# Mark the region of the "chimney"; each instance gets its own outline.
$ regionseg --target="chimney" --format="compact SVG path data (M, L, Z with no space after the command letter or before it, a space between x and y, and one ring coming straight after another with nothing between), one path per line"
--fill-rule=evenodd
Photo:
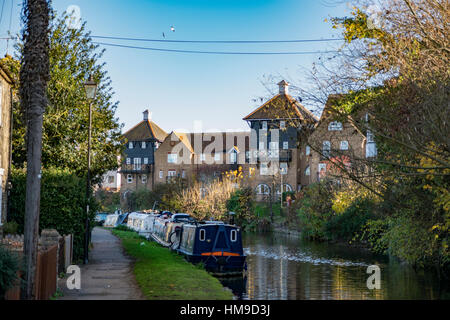
M283 94L287 95L288 93L288 89L289 83L284 80L283 80L278 83L279 89L279 94Z
M151 120L151 115L152 115L150 111L148 109L144 111L143 114L143 120L146 121Z

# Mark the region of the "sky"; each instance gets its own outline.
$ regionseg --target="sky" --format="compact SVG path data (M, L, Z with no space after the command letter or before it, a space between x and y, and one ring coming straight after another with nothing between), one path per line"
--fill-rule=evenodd
M212 55L160 52L112 47L106 47L106 52L103 58L115 92L114 99L120 102L116 115L124 125L123 133L142 120L142 112L148 108L152 114L152 120L166 131L194 131L195 121L202 121L201 130L197 123L196 131L248 130L248 125L242 119L262 103L253 101L269 94L262 82L266 76L272 75L286 79L296 86L303 87L307 81L304 70L310 69L320 55ZM52 0L52 6L59 14L73 4L81 9L81 18L87 22L87 29L91 30L93 35L140 38L180 40L275 40L340 38L339 34L325 18L348 15L349 9L347 4L334 5L332 0L109 0ZM258 44L201 44L121 41L113 40L100 40L106 42L148 47L189 50L254 52L283 51L324 51L336 49L338 42ZM21 28L20 16L21 0L0 0L0 8L3 12L0 22L0 37L6 37L9 29L15 35ZM7 53L6 40L0 40L0 55ZM13 53L11 41L7 52ZM170 30L171 26L175 28L174 32Z

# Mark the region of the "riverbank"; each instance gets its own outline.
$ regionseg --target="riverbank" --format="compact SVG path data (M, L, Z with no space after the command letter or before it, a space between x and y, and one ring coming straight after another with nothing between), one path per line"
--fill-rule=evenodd
M136 259L133 271L138 284L146 298L152 300L230 300L234 297L231 292L223 287L219 280L208 273L203 269L184 260L183 257L153 242L147 241L134 232L126 231L112 230L113 234L120 238L127 254Z

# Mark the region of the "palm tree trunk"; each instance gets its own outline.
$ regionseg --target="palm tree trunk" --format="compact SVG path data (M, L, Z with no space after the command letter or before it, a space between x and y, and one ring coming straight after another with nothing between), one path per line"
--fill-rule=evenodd
M47 82L49 78L49 12L50 8L48 0L23 0L23 15L25 26L23 34L24 45L22 63L20 74L20 98L26 111L27 123L27 173L25 207L24 248L24 261L25 287L22 291L22 299L35 299L35 289L36 264L38 248L41 177L42 133L43 115L47 102Z

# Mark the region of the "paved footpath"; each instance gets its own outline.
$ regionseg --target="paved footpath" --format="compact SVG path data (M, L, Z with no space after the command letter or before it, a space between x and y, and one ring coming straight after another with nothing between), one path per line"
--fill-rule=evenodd
M92 234L92 239L93 247L89 254L89 264L81 266L81 290L68 290L66 284L66 279L60 280L59 285L64 295L57 300L140 300L144 298L135 280L132 270L133 260L125 255L119 239L112 235L110 231L100 228L94 228Z

